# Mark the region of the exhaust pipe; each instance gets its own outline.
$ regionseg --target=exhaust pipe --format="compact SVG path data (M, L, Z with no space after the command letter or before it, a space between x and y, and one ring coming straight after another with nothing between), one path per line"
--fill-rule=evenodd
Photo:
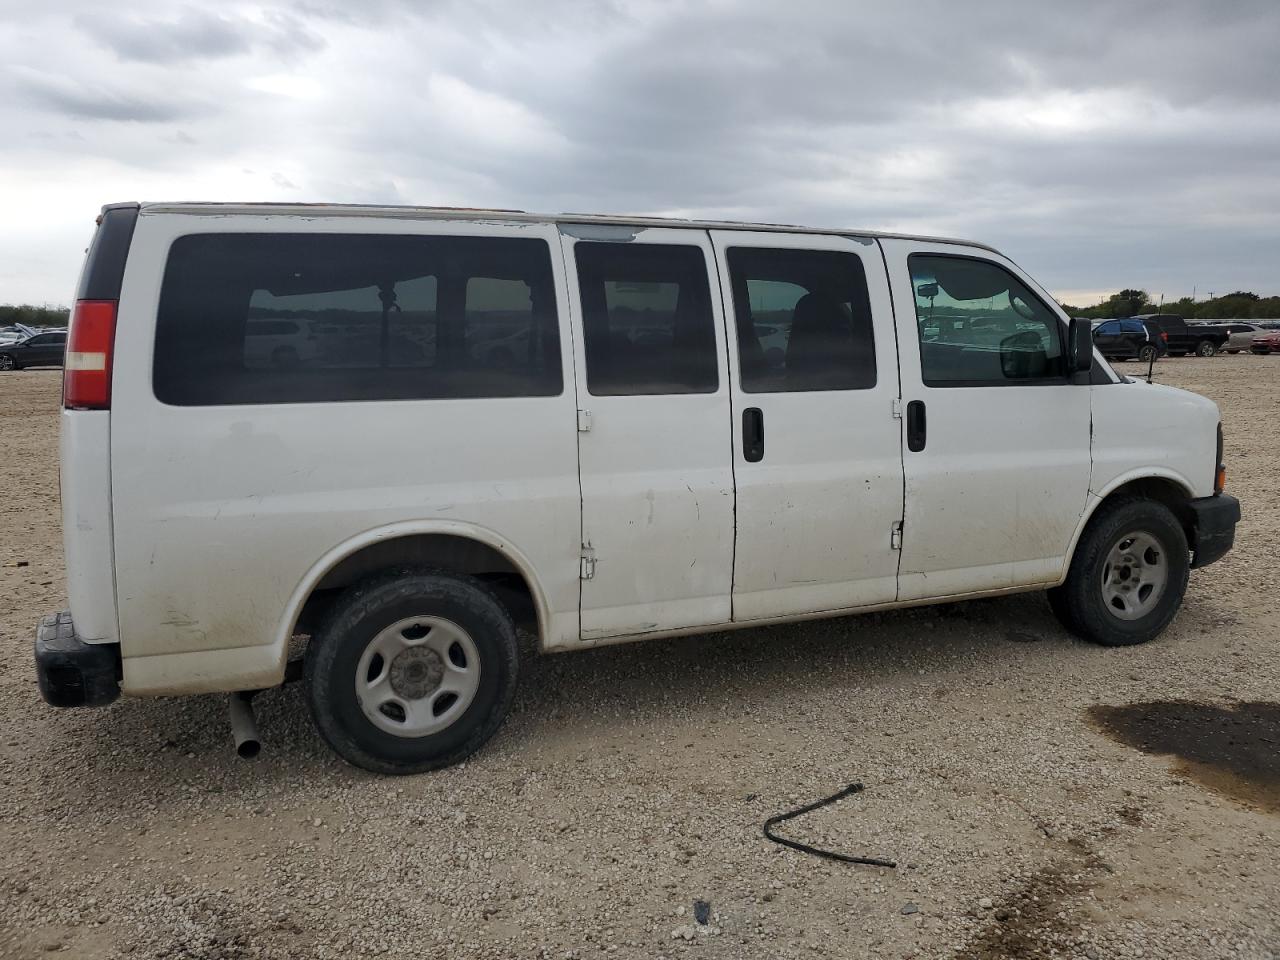
M251 701L254 691L242 691L230 694L228 707L230 724L237 755L244 759L253 759L259 754L261 747L256 721Z

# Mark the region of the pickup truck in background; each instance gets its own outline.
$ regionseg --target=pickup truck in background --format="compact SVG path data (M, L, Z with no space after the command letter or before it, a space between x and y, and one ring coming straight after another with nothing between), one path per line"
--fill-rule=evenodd
M1170 314L1149 314L1135 316L1133 319L1153 322L1168 336L1166 340L1169 356L1184 356L1191 353L1201 357L1212 357L1228 343L1231 335L1226 327L1214 325L1210 326L1189 326L1182 316Z

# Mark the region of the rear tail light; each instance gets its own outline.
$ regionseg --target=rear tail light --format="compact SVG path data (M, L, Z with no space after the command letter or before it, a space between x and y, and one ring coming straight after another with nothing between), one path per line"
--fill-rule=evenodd
M1163 331L1159 334L1162 341L1167 342L1168 340L1168 333Z
M67 409L86 409L105 410L110 408L112 358L117 312L117 300L78 300L75 305L69 327L64 365L63 404Z

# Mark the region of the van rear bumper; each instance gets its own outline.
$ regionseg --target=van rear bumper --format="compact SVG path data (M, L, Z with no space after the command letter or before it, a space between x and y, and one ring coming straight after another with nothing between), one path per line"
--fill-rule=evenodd
M1187 501L1193 520L1193 533L1190 544L1193 554L1192 568L1207 566L1224 555L1233 547L1235 527L1241 516L1240 504L1237 498L1224 494L1219 494L1211 497L1198 498Z
M45 616L38 626L34 647L38 686L43 699L51 705L59 707L104 706L114 701L120 694L121 658L118 644L88 644L78 638L69 610Z

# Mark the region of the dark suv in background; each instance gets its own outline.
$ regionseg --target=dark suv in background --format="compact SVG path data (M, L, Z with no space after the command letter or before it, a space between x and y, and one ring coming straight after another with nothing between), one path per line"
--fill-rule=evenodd
M42 331L23 339L8 343L0 344L0 370L13 370L37 366L63 366L67 334L65 330Z
M1128 319L1103 321L1093 329L1093 337L1095 345L1104 358L1111 360L1122 360L1137 359L1147 363L1167 354L1167 336L1157 324L1137 318Z

